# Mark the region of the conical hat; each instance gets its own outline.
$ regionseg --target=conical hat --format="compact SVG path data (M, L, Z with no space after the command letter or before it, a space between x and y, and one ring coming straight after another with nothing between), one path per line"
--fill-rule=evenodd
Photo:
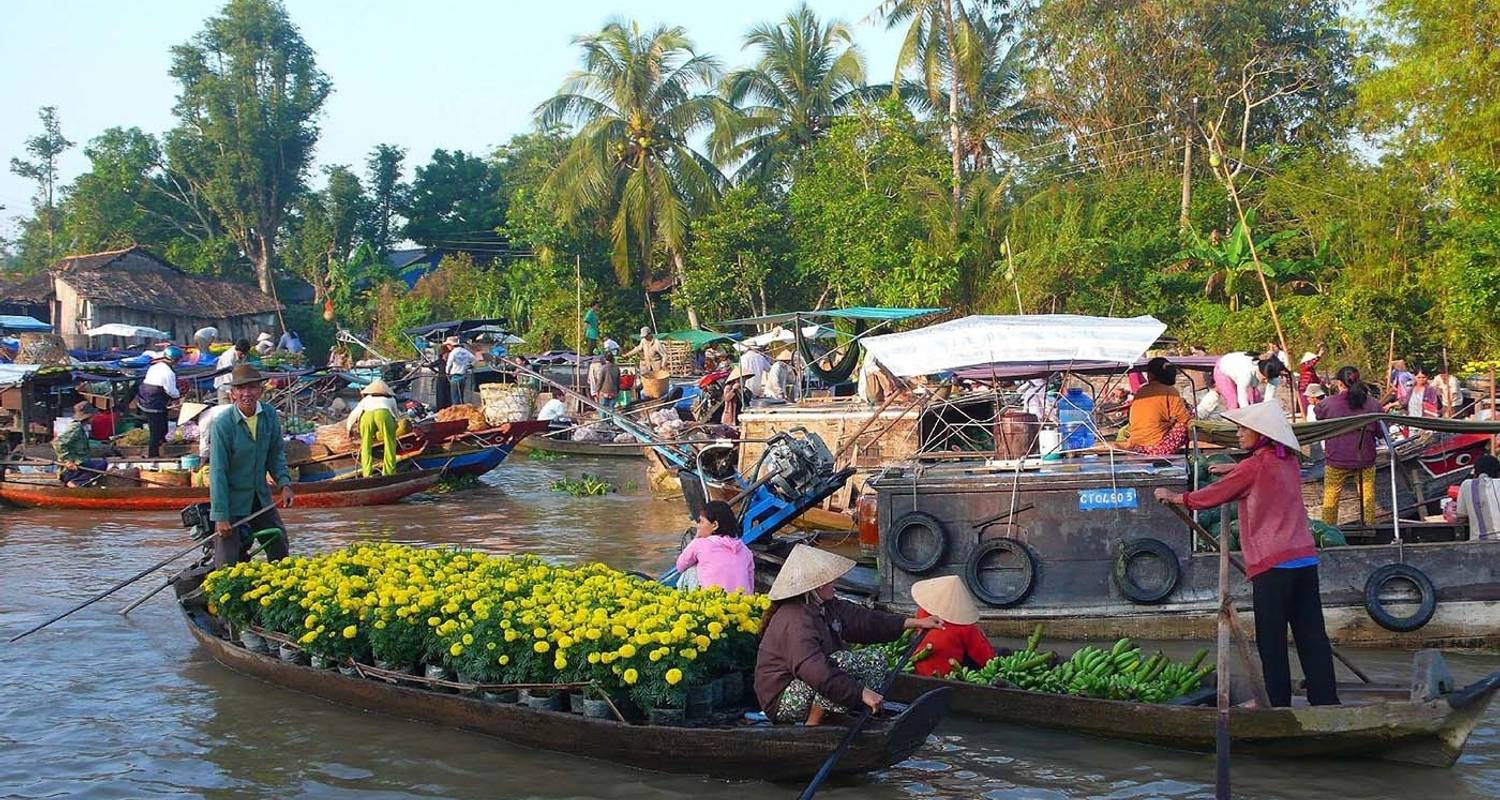
M210 407L205 404L193 402L183 402L179 412L179 416L177 421L179 425L185 424L197 418L199 415Z
M979 613L970 594L959 577L954 574L915 582L910 589L913 601L922 609L945 622L957 625L969 625L978 622Z
M377 378L365 387L360 390L360 395L371 396L370 395L391 397L393 394L387 383L383 379Z
M852 560L830 552L802 544L797 544L780 570L768 594L769 599L773 601L782 600L797 596L832 582L846 573L857 564Z
M1292 448L1300 448L1298 440L1280 405L1273 400L1269 400L1224 412L1223 417L1232 422L1260 433L1275 441Z

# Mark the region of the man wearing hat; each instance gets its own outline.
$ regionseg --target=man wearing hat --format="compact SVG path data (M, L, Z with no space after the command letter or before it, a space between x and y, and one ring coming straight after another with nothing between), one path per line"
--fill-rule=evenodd
M212 521L216 522L215 567L236 563L247 557L252 533L249 525L237 525L238 521L272 505L271 490L267 482L268 474L280 491L280 506L290 507L293 501L290 475L284 454L282 429L275 409L261 401L265 379L252 365L241 363L234 368L230 381L232 405L211 421L207 431L210 437L209 479ZM285 557L289 551L287 536L277 510L271 509L255 519L254 529L278 528L282 533L266 545L267 558L274 561Z
M1287 648L1287 630L1290 625L1307 684L1307 699L1312 706L1338 704L1331 650L1322 613L1316 551L1302 500L1297 439L1280 406L1273 402L1260 402L1225 412L1224 418L1238 425L1238 444L1250 454L1236 465L1217 465L1210 470L1223 476L1215 483L1184 495L1161 487L1155 490L1156 499L1200 511L1232 501L1239 501L1240 539L1247 576L1252 584L1257 648L1262 662L1267 692L1273 706L1290 706L1292 689Z
M793 368L794 358L792 349L785 349L777 354L761 385L762 395L768 401L783 403L793 399L796 382Z
M451 336L446 338L444 343L451 348L448 353L445 362L445 371L450 382L451 402L456 405L464 402L464 388L467 376L477 359L471 350L463 346L458 336Z
M640 343L634 348L623 355L624 359L639 354L638 371L644 376L665 369L665 354L661 343L654 335L650 327L644 325L640 330Z
M761 707L773 722L819 724L824 710L840 713L862 704L877 712L884 698L870 687L879 687L887 667L885 656L877 650L850 651L845 643L868 644L895 641L905 629L932 630L943 625L937 617L907 618L858 606L835 597L833 583L855 566L855 561L824 550L798 543L784 563L768 595L772 604L764 616L753 685Z
M934 617L943 623L940 629L925 632L917 654L927 651L918 661L914 655L913 671L918 675L944 677L957 667L979 668L995 657L997 653L977 625L979 614L972 597L959 576L951 575L915 582L911 588L912 601L918 606L917 618Z
M147 455L152 458L159 458L161 446L167 436L168 408L169 402L180 398L177 377L173 368L183 355L182 350L174 345L170 345L162 351L154 355L137 392L136 403L139 410L145 415L150 435Z
M384 380L377 378L361 390L362 399L351 412L346 423L346 430L352 433L358 425L361 445L361 476L372 477L374 466L373 449L378 436L382 447L382 474L389 476L395 473L397 462L397 420L399 409L392 392Z
M86 401L81 401L73 406L72 416L73 422L52 440L56 459L63 468L58 472L59 482L69 487L87 486L103 476L99 473L108 467L105 459L91 457L88 422L96 412L95 406Z

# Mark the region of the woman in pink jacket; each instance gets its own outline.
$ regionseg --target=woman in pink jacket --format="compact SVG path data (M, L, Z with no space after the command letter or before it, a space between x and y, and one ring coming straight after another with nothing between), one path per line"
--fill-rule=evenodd
M754 593L754 568L753 557L748 548L741 542L739 525L730 506L724 501L709 501L696 521L695 539L678 555L675 568L682 574L677 588L687 589L717 587L729 592L739 591L748 594Z

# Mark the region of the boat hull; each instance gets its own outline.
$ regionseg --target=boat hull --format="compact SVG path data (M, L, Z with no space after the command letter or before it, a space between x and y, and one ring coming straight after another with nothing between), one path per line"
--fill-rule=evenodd
M45 485L0 480L0 499L22 507L58 509L147 511L177 511L190 504L210 501L208 487L102 488L69 488L57 484ZM430 470L366 479L292 484L296 508L335 508L390 504L433 486L441 476L441 470Z
M591 442L579 442L557 439L544 435L532 435L521 441L516 448L519 452L534 450L569 455L614 458L639 458L644 445L638 447L626 445L607 445Z
M221 665L264 682L356 708L489 735L524 746L585 756L655 771L700 774L719 778L801 782L812 776L844 737L847 728L838 725L699 728L635 725L439 693L290 664L234 646L219 635L218 624L200 608L184 607L189 629L200 646ZM919 698L902 715L870 724L855 739L832 773L839 776L861 774L896 764L916 752L939 721L946 707L946 692L939 692Z

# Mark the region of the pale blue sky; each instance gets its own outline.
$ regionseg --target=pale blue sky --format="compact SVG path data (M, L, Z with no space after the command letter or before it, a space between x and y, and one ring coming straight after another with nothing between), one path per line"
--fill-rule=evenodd
M393 143L408 148L408 165L425 162L435 147L484 152L529 127L532 112L579 62L570 37L597 29L610 17L627 14L647 25L660 22L685 26L700 50L715 54L731 69L750 60L740 48L743 33L757 22L783 17L796 3L723 3L710 0L652 0L628 4L618 0L572 0L568 2L337 0L286 0L289 12L336 88L324 110L318 164L348 163L363 171L364 157L376 143ZM88 166L82 146L109 126L136 126L156 134L170 129L177 85L167 74L172 46L187 41L223 3L206 0L6 0L0 34L0 190L0 235L14 233L13 216L29 212L33 184L9 173L9 158L23 154L24 139L40 130L35 111L42 105L58 105L64 134L77 144L62 161L63 179L71 180ZM839 18L853 25L873 82L889 80L900 35L863 22L879 0L810 0L809 5L824 19Z

